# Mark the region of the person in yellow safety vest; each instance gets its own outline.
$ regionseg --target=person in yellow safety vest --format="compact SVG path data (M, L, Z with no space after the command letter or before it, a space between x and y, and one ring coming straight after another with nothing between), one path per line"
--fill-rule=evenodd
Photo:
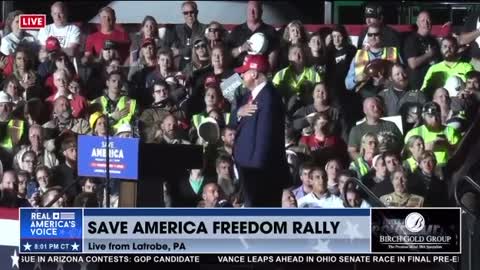
M11 115L13 108L13 102L11 96L1 90L0 95L0 125L6 126L4 129L4 133L0 135L0 146L4 148L5 150L10 151L19 143L25 133L25 124L23 120L16 119L12 119Z
M447 126L442 125L441 120L441 115L440 106L433 102L427 102L422 109L422 117L424 121L424 125L422 125L409 131L405 137L406 143L412 135L418 135L422 137L425 143L425 149L434 152L436 157L438 166L445 166L451 155L453 153L461 139L461 136L457 129Z
M403 158L404 159L403 166L406 169L410 172L413 172L418 168L420 160L421 155L425 152L425 145L424 141L422 137L418 135L412 135L407 141L402 152Z
M117 71L112 71L107 77L106 83L107 87L106 94L96 99L92 103L100 104L101 108L101 112L107 115L109 120L109 124L113 132L116 133L116 131L121 125L125 123L132 124L135 116L136 116L137 106L136 100L123 95L120 93L123 82L123 75Z
M315 84L322 81L321 75L316 70L314 67L308 67L304 48L300 45L295 44L289 47L288 58L290 65L276 73L272 81L275 87L277 87L287 102L292 96L297 96L307 98L311 98L311 92Z
M362 136L361 143L360 155L354 160L350 163L349 169L354 171L357 173L357 177L359 178L366 175L370 170L372 166L371 164L373 159L378 153L378 144L379 144L377 136L373 133L369 132Z
M458 76L464 83L466 80L466 74L474 69L470 63L463 61L460 53L458 53L458 43L456 38L452 36L448 36L442 39L440 48L442 56L444 60L436 64L430 66L426 74L425 75L421 89L428 97L431 97L433 92L440 87L444 87L449 77Z
M205 105L205 111L201 113L192 116L192 125L189 134L190 140L194 143L197 139L197 132L198 128L203 122L207 117L212 116L216 119L221 129L222 128L229 123L230 117L230 113L223 113L223 118L219 117L218 113L222 111L220 107L224 99L221 91L218 85L207 85L204 99ZM210 115L214 113L217 115Z
M380 28L377 26L369 26L367 32L368 44L367 49L361 49L357 50L356 54L351 63L345 81L346 88L351 91L355 91L356 87L365 82L369 79L364 72L364 70L368 63L376 59L383 59L391 61L392 63L403 62L399 55L398 48L394 47L384 47ZM380 75L373 78L373 86L380 86L384 84L387 79Z

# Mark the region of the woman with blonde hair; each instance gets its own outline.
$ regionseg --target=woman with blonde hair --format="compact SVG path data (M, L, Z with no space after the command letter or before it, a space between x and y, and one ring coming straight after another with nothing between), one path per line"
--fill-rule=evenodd
M359 157L355 160L351 162L349 169L354 170L359 178L365 175L369 172L372 167L372 163L373 159L379 152L378 146L379 144L376 134L369 132L361 137L361 142L360 153Z
M307 41L307 34L301 21L297 20L293 20L285 27L280 43L279 69L286 67L289 63L288 58L289 47L292 45L296 45L304 47Z
M420 158L425 151L425 145L424 141L422 137L418 135L414 135L408 139L402 151L402 157L404 161L403 166L406 170L410 172L414 172L418 166L420 161Z

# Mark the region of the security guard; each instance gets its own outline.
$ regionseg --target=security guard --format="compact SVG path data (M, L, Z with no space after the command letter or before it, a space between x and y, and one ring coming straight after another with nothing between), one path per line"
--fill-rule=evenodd
M394 190L392 193L381 196L380 199L387 207L422 207L424 203L424 197L417 195L409 193L407 188L408 182L407 173L404 169L400 168L393 172L391 177Z
M11 96L1 90L0 95L0 125L4 126L3 131L1 136L0 134L0 146L8 151L12 151L13 147L17 145L22 138L25 133L25 124L23 120L15 119L11 119L11 113L13 109L13 102Z
M92 103L100 104L101 108L101 112L108 115L110 126L113 130L114 134L116 131L121 125L126 123L133 124L134 117L136 114L137 109L137 105L136 100L121 94L121 90L123 83L123 75L118 71L114 71L108 74L106 83L107 87L106 94L96 99Z

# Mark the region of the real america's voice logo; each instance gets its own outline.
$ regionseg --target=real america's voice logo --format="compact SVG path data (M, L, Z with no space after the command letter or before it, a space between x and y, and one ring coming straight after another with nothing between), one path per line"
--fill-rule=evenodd
M393 208L377 208L372 210L372 252L426 252L449 253L460 253L460 210L456 208L442 209L421 209Z

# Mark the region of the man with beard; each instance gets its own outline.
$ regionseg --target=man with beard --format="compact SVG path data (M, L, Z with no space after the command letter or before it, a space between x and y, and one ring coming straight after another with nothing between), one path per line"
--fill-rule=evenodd
M465 109L467 121L471 121L475 117L478 108L480 104L480 72L473 70L466 74L466 79L465 88L460 90L456 96L451 98L451 107L453 111L459 111Z
M427 101L422 91L414 90L409 90L409 80L404 66L400 64L393 64L391 71L391 85L383 91L378 94L378 95L383 101L385 105L385 116L390 116L401 115L404 122L407 122L409 112L411 108L420 106Z
M191 144L188 141L183 139L179 136L177 120L175 116L171 114L167 114L163 119L160 126L160 130L156 132L154 140L158 142L169 144Z
M466 62L462 62L458 53L458 44L456 39L452 36L448 36L443 39L441 43L441 53L444 60L441 62L431 66L428 70L425 76L421 89L428 97L432 96L435 89L439 88L444 86L447 79L452 76L459 76L464 82L466 79L466 75L468 72L473 70L473 66Z
M445 166L452 155L461 139L461 136L456 128L442 125L441 120L441 110L439 105L434 102L427 102L422 109L422 117L424 121L424 124L409 131L405 137L405 143L412 135L417 135L422 137L425 143L425 150L429 150L434 152L436 157L437 163L439 167Z
M236 131L233 127L229 126L227 126L222 130L221 135L221 139L223 143L223 145L217 149L217 156L225 156L232 157L233 153L233 148L235 140Z
M56 184L61 185L64 189L73 184L74 185L66 190L66 193L68 197L69 205L73 202L74 197L81 192L81 187L80 183L74 184L78 179L77 168L77 145L75 136L70 136L63 139L61 147L62 153L65 159L63 163L58 166L54 168L54 180Z
M53 119L42 126L49 131L49 135L47 137L51 138L55 138L57 134L61 133L66 130L70 131L77 134L87 134L90 130L88 122L82 118L73 118L72 114L72 110L68 98L64 96L58 96L54 102L53 115Z

